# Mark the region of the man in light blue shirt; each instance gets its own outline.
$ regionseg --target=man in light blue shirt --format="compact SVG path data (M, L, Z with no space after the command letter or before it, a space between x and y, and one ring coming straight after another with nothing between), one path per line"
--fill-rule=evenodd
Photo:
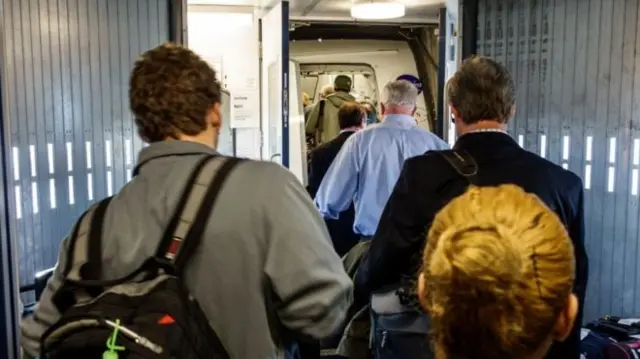
M448 145L434 134L418 126L414 117L418 94L417 88L407 80L397 80L386 85L383 92L381 109L384 118L382 123L374 124L353 135L347 140L322 181L315 198L315 202L324 218L337 219L339 213L347 209L353 200L355 203L355 211L354 232L367 240L374 235L383 209L396 183L405 160L432 150L448 149Z

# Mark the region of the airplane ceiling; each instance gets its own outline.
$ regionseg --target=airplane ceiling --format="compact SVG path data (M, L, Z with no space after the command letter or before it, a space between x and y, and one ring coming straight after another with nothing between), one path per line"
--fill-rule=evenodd
M290 19L296 21L331 22L347 22L356 23L356 21L350 17L350 9L353 4L361 2L370 2L379 0L290 0ZM438 21L437 17L438 9L444 5L445 0L395 0L406 5L406 13L405 17L399 19L385 20L386 23L423 23L434 24ZM200 5L245 6L256 6L264 9L268 9L275 5L279 0L188 0L188 5Z

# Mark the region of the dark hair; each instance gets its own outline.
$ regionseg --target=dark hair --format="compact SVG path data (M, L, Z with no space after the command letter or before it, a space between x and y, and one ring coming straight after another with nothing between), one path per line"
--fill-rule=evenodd
M505 123L510 119L515 103L515 87L512 77L504 66L489 58L476 56L464 61L460 68L449 81L447 85L447 97L449 104L459 111L463 122L468 125L476 123L481 120L495 120Z
M334 80L334 90L337 91L350 92L352 88L352 78L346 75L337 75Z
M340 108L338 114L339 128L343 129L351 127L360 126L363 120L363 111L361 107L358 103L354 102L345 102Z
M177 138L179 134L192 135L197 135L207 128L206 118L208 113L215 104L221 102L221 89L214 70L202 59L192 51L182 46L170 43L165 43L146 52L136 61L130 79L129 97L131 110L135 117L135 122L141 137L148 142L155 142L164 140L168 138Z

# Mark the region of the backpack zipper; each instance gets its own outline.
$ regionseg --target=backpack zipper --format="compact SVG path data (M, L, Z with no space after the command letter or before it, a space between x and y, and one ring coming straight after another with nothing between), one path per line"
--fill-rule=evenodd
M387 345L386 344L388 337L388 333L386 330L382 332L382 337L380 347L383 348Z

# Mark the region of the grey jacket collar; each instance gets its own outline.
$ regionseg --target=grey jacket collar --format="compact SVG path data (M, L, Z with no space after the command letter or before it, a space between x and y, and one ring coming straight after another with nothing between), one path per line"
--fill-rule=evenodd
M144 148L140 152L137 165L136 166L133 173L134 177L139 172L142 166L151 161L158 158L173 156L200 155L208 154L209 155L213 155L218 154L216 150L212 148L202 144L194 142L173 140L166 140L168 141L155 142Z

